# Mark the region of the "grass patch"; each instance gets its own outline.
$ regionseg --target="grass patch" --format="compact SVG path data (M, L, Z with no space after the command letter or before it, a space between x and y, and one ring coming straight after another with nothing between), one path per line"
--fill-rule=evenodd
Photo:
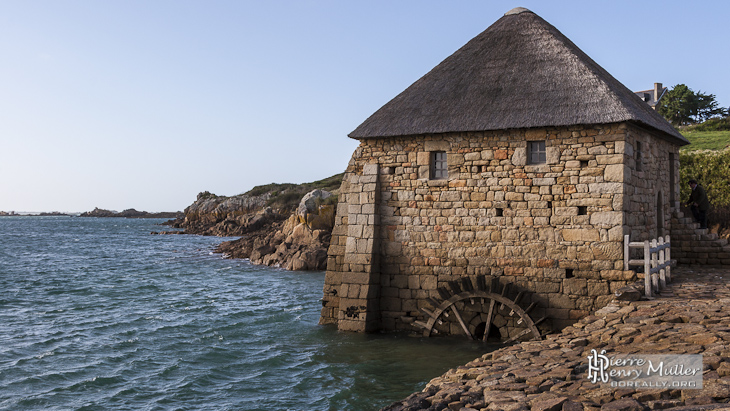
M721 150L730 145L730 131L682 131L682 134L692 143L689 145L681 148L682 151L709 150Z
M289 190L295 188L296 186L295 184L283 183L285 184L272 183L258 186L243 194L251 196L258 196L270 192L275 195L283 191Z
M282 212L291 212L297 207L302 197L307 193L315 189L320 189L332 192L339 189L343 178L344 172L318 181L300 184L293 184L287 183L281 184L275 183L257 186L243 194L256 197L270 192L271 196L267 202L267 205ZM334 198L328 201L336 203L337 197L333 196Z

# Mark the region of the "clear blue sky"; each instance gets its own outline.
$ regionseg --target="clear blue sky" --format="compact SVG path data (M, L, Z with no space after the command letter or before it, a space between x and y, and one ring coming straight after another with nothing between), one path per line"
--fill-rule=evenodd
M620 81L633 91L652 88L654 81L670 86L685 82L691 89L715 94L722 107L730 105L729 1L640 1L439 1L417 0L381 1L130 1L0 0L0 211L85 211L97 208L157 211L181 210L194 201L198 192L207 190L220 195L234 195L273 181L299 183L321 179L343 171L358 143L346 136L372 113L515 6L527 7L555 26Z

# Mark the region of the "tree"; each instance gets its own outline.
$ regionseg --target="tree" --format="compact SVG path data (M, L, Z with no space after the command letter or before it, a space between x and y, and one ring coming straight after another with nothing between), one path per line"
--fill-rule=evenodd
M721 107L719 107L714 94L705 94L701 92L694 92L690 88L683 84L678 84L671 89L659 102L658 112L674 125L686 125L704 121L715 116L722 116L727 114L727 110Z
M703 122L710 118L718 116L724 116L728 114L726 109L719 107L714 94L704 94L698 91L696 94L698 101L698 109L697 116L699 122Z

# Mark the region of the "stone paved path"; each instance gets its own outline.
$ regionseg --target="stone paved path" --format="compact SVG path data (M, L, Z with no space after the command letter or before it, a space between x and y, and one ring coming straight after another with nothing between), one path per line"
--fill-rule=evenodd
M497 350L432 380L424 390L388 407L383 410L448 410L461 411L484 410L512 411L531 410L545 411L616 410L658 410L662 409L691 411L730 409L730 268L715 268L695 266L674 269L671 283L656 300L632 302L614 302L570 327L541 341L527 342ZM606 350L607 355L625 353L660 354L703 354L703 389L663 389L641 390L614 388L592 383L587 379L587 355L593 349Z

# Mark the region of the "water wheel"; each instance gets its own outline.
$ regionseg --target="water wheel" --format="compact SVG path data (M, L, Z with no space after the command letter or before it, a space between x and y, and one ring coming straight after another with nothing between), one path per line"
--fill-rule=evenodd
M509 323L513 329L512 335L505 338L499 338L506 343L510 343L519 339L541 339L542 335L537 326L544 321L545 316L534 322L529 313L537 306L533 301L525 310L519 304L525 295L524 291L518 292L514 298L509 298L509 284L504 285L497 293L490 289L500 289L499 284L495 287L487 286L484 276L478 276L476 290L469 278L462 278L461 282L453 281L449 282L449 288L442 287L438 289L441 300L428 299L433 309L421 308L428 318L427 322L415 321L415 325L423 329L423 335L427 337L437 334L455 334L448 332L450 325L457 323L456 328L469 339L486 341L494 337L494 330ZM501 323L495 326L495 319L499 319Z

